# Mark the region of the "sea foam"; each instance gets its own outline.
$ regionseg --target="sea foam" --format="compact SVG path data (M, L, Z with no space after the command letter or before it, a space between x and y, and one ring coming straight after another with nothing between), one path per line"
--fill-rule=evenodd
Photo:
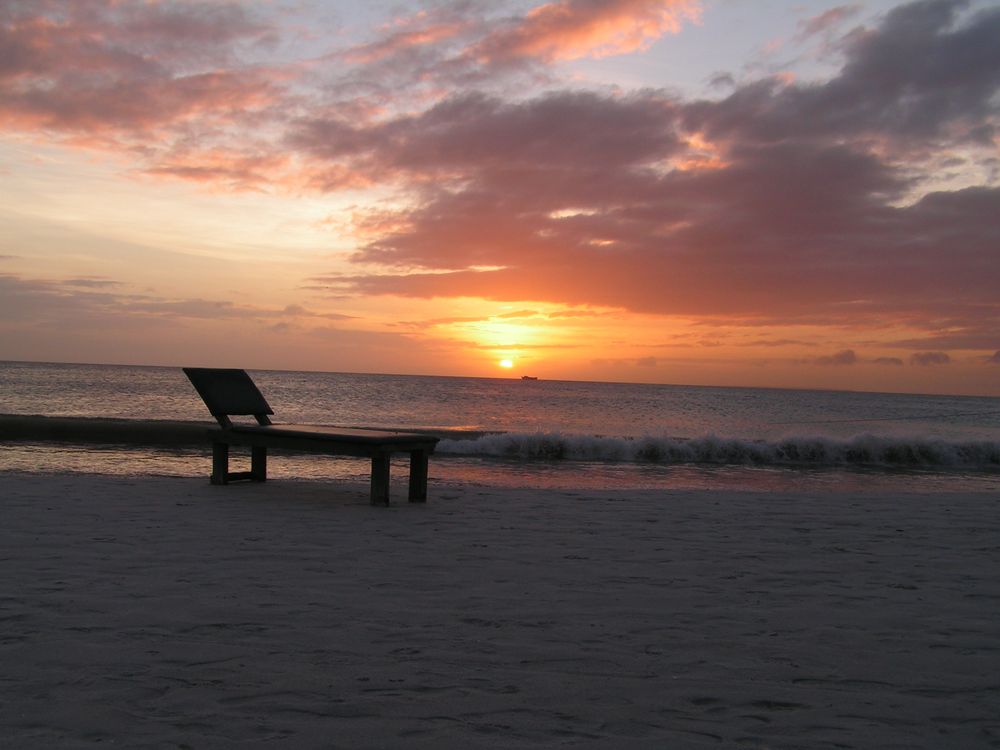
M957 442L926 438L909 438L862 435L847 439L811 436L788 437L772 441L726 438L713 435L691 438L653 437L625 438L549 433L504 433L483 435L471 440L443 439L436 448L439 453L462 456L484 456L528 460L575 460L669 464L688 464L806 466L874 465L908 467L970 469L1000 469L1000 442L984 441Z

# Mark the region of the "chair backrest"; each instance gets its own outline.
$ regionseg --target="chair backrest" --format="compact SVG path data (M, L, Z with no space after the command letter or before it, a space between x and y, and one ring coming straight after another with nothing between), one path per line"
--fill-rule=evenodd
M261 393L247 373L243 369L187 368L182 368L210 411L223 427L232 426L228 415L253 415L261 425L271 423L267 416L274 413Z

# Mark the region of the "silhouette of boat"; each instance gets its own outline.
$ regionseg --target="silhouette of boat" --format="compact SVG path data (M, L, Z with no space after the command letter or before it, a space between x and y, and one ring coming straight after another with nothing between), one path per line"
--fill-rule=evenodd
M523 375L520 379L527 381L537 381L539 377L533 376Z

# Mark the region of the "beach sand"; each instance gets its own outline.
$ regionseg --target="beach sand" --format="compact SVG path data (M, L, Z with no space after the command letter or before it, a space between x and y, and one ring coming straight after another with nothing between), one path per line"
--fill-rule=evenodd
M0 747L308 748L998 748L1000 739L1000 511L992 495L585 491L577 493L432 484L429 504L370 508L365 485L286 481L213 487L204 479L0 474Z

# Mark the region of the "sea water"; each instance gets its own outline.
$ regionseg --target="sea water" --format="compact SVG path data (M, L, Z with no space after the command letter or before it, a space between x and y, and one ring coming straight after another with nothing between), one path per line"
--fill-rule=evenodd
M588 488L902 489L931 492L1000 489L1000 398L563 381L278 371L250 371L275 412L275 422L429 430L443 437L431 465L431 479L505 486ZM204 420L211 417L179 368L8 362L0 362L0 413L141 419ZM82 471L117 474L205 475L207 468L206 450L7 442L0 444L0 471ZM366 478L368 469L364 460L283 455L268 466L271 476Z

